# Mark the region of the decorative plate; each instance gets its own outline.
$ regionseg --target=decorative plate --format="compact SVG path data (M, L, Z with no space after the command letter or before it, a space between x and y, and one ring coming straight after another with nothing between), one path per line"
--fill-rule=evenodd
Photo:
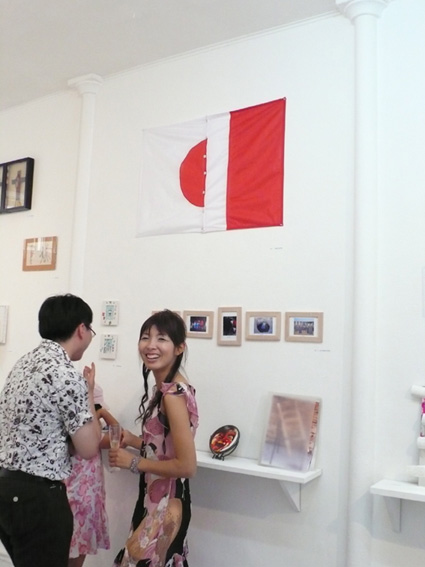
M236 448L240 439L240 433L238 428L233 425L225 425L216 430L211 436L209 443L210 449L213 454L213 458L224 460L224 457L230 455Z

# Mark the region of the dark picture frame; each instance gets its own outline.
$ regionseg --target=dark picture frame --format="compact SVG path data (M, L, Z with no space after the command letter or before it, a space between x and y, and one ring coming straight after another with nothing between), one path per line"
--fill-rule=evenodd
M0 213L9 213L30 210L32 205L33 176L34 172L34 159L29 157L0 164Z

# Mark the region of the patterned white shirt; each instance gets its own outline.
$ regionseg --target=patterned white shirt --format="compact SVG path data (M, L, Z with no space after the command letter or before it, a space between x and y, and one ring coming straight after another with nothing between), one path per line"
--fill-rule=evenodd
M65 350L56 342L44 339L38 347L21 358L15 365L9 375L0 396L0 467L21 471L55 480L62 480L70 475L71 465L67 441L70 434L74 434L80 427L93 419L89 406L87 382L73 364Z

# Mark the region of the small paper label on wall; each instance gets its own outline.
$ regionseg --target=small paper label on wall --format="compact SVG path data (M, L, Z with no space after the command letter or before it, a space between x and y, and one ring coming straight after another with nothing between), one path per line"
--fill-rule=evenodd
M8 306L2 305L0 305L0 344L5 344L6 342L7 331L8 313Z

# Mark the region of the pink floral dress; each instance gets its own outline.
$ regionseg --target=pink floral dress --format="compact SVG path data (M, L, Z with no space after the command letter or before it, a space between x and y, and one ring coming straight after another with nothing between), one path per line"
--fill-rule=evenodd
M191 506L189 480L184 478L165 478L149 473L140 474L139 495L133 515L130 534L125 546L118 554L114 563L114 567L188 567L187 558L187 532L191 516ZM171 436L166 417L161 410L162 405L156 410L143 426L141 455L146 458L156 460L168 460L175 457ZM179 382L162 384L161 389L163 396L170 395L184 396L189 416L193 436L198 425L198 414L194 387Z
M108 521L105 506L105 496L103 463L100 453L88 461L76 455L72 457L72 474L65 482L67 487L67 493L74 520L74 527L70 550L70 557L75 558L81 555L96 554L98 549L110 549L110 543L108 529Z

